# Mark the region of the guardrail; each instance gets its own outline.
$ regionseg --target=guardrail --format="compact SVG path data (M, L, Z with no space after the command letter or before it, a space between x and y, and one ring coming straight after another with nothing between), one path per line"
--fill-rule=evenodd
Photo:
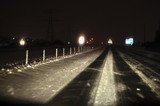
M94 48L89 46L88 46L85 46L81 47L73 47L57 48L51 48L53 49L49 48L36 50L26 49L28 50L11 51L5 51L4 53L0 52L2 53L0 57L2 61L1 61L0 66L1 70L3 68L11 68L18 65L26 65L33 64L37 62L46 62L47 59L57 59L61 57L63 58L70 55L76 55L80 53L88 51Z

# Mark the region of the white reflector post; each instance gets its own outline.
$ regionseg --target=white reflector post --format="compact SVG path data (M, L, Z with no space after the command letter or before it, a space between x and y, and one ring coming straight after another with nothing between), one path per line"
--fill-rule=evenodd
M58 57L58 49L56 47L56 60Z
M84 45L84 51L86 51L86 47Z
M28 50L26 50L26 57L25 64L28 65Z
M78 54L80 51L80 47L78 47Z
M45 49L43 49L43 61L45 61Z
M83 47L81 45L81 52L83 52Z
M76 48L74 48L74 54L76 54Z
M72 53L72 48L70 48L70 56Z
M63 48L63 58L65 55L65 48Z

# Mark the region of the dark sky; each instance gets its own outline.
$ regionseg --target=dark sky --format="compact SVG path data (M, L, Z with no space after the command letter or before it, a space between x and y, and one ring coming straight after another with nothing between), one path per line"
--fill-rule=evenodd
M79 1L75 0L72 1L68 0L60 1L62 0L50 0L52 1L44 0L0 0L0 35L6 35L25 36L35 38L47 38L47 30L49 18L49 10L52 9L53 11L53 26L55 35L54 38L64 40L64 39L69 40L71 36L73 40L76 37L78 32L83 32L90 36L97 38L95 39L104 40L107 36L111 36L115 41L120 42L124 35L132 35L139 41L143 41L144 29L144 24L146 27L146 41L153 41L155 36L155 32L158 27L158 25L160 18L160 0L106 0L102 2L101 0L95 0L98 2L83 0Z

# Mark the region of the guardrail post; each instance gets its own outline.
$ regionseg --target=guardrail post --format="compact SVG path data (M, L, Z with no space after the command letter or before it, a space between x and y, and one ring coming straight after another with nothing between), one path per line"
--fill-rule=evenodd
M78 46L78 54L80 52L80 48Z
M70 46L70 56L72 53L72 48Z
M84 51L86 51L86 47L84 45Z
M83 52L83 47L81 45L81 50L79 51Z
M58 49L56 47L56 60L58 57Z
M26 57L25 64L28 65L28 50L26 50Z
M74 46L74 54L76 54L76 48Z
M45 49L43 49L43 61L45 61Z
M63 48L63 58L65 55L65 48Z

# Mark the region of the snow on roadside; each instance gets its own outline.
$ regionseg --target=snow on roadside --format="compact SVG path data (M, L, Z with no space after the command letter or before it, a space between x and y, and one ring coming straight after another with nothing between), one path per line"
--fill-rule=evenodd
M90 64L102 53L102 50L97 50L79 55L59 61L49 63L37 66L38 67L32 68L27 68L19 75L7 77L7 80L0 80L1 85L0 88L0 95L5 95L13 97L19 99L36 102L44 103L49 101L59 92L71 81L78 75ZM12 90L12 92L8 92L10 91L11 88Z
M144 65L142 64L129 56L119 51L118 52L122 58L130 67L143 81L144 82L152 89L152 91L156 93L158 98L160 98L160 89L159 84L158 84L152 79L158 79L156 77L151 79L152 78L150 78L143 73L140 69L139 66L141 66L141 69L146 70L144 69L149 69L149 67L142 66ZM153 70L150 69L152 73ZM153 75L152 77L154 77ZM137 64L134 64L135 63Z
M15 62L16 63L6 64L11 67L9 68L2 68L0 71L0 76L4 76L2 77L9 75L10 74L14 74L18 72L22 72L29 68L32 68L33 69L37 67L38 66L54 62L62 60L66 58L68 58L72 57L76 55L79 55L84 53L93 51L94 50L99 49L97 48L93 49L90 49L86 51L81 52L69 55L62 56L58 56L57 60L55 57L46 58L45 62L44 60L43 62L41 58L34 59L36 60L31 63L27 65L21 64L23 65L19 65ZM39 61L36 61L37 60Z
M108 53L108 54L104 62L105 62L104 65L102 72L101 78L99 84L99 85L95 99L95 101L94 106L106 106L115 105L116 101L116 93L115 82L114 78L113 63L113 56L111 50Z

